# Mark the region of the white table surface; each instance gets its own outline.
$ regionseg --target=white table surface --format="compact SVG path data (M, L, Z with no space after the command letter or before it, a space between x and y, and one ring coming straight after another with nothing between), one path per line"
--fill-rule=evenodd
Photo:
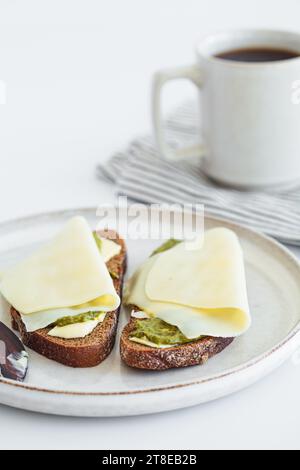
M36 0L0 0L0 80L6 81L8 102L0 108L0 221L35 212L67 207L89 206L114 200L113 188L96 180L95 165L126 144L132 137L150 128L149 107L151 74L158 68L191 62L193 58L193 42L198 33L230 27L271 27L296 30L299 26L300 4L298 0L288 0L276 3L272 0L162 0L54 0L43 2ZM116 419L79 419L41 415L12 409L0 405L0 448L95 448L101 449L160 448L181 449L248 448L299 448L300 397L300 365L290 360L267 378L238 394L198 407L150 416ZM184 84L175 84L166 95L167 107L175 103L179 93L185 98L195 91Z

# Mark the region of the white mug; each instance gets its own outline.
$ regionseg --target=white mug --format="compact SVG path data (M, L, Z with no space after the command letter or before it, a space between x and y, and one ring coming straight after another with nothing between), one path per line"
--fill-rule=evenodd
M153 100L153 120L157 144L161 155L170 160L197 155L201 156L202 169L207 175L218 182L236 187L255 188L274 186L285 187L300 184L300 100L295 98L300 84L300 34L280 31L258 30L243 30L239 31L223 32L207 36L196 45L197 61L196 65L160 71L154 77ZM200 91L200 104L202 119L202 125L199 134L202 145L190 148L174 150L167 145L164 135L161 114L161 90L166 81L183 78L191 80ZM284 49L296 52L299 56L291 59L265 62L241 62L219 58L215 55L236 49L261 47Z

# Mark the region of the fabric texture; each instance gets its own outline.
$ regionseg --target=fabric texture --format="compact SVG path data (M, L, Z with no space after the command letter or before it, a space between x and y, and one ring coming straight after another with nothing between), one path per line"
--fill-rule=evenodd
M97 172L100 177L112 182L116 185L117 193L126 196L132 200L147 203L194 203L204 204L206 213L236 222L270 235L285 243L300 245L300 188L291 190L245 191L221 187L210 180L201 172L200 165L193 160L174 162L165 161L157 152L153 136L144 136L133 141L127 149L114 155L103 165L98 165ZM178 109L166 122L165 128L167 141L174 149L195 144L199 133L199 123L195 104L187 103Z

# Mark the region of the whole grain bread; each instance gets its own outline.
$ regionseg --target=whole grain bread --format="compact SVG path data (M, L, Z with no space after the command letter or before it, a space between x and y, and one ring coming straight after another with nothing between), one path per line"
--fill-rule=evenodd
M149 370L164 370L174 368L179 368L196 365L202 365L211 357L219 353L232 343L233 338L207 337L188 343L182 345L165 348L157 348L151 347L134 342L129 339L132 332L135 328L136 319L131 318L130 322L126 325L122 333L120 343L120 351L122 360L129 366L135 368Z
M30 348L42 355L48 358L68 366L77 368L92 367L97 365L103 361L110 353L114 346L120 310L120 306L117 310L107 313L103 322L99 324L89 335L83 338L69 339L59 338L48 336L51 326L32 332L27 332L24 324L19 313L11 307L12 327L20 332L23 343ZM120 254L115 256L108 261L107 266L112 275L115 288L119 296L122 298L122 294L123 280L126 269L127 256L124 240L114 231L105 230L98 233L103 237L110 238L121 246L121 250Z

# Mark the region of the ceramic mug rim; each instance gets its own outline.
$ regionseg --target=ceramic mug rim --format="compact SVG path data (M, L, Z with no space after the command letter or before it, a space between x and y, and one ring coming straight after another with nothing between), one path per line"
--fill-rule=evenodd
M227 67L250 68L264 68L290 66L295 64L300 65L300 33L295 31L280 30L272 29L230 29L228 30L221 30L214 33L210 33L199 36L195 46L196 54L200 61L207 61ZM280 49L288 49L299 53L299 57L294 57L288 59L264 62L247 62L230 60L226 60L216 57L216 54L230 50L235 48L260 47L274 47Z

